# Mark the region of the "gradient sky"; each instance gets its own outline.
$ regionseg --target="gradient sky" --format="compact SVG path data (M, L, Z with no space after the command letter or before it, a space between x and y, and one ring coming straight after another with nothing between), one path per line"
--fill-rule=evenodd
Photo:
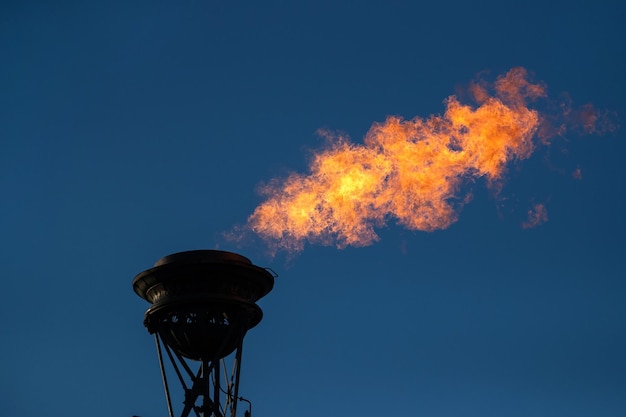
M339 249L312 245L290 261L283 253L272 260L257 241L238 246L222 239L222 233L245 221L262 199L255 191L260 183L293 171L306 172L310 154L325 143L315 132L321 128L345 132L358 144L372 123L391 115L426 117L444 111L443 99L460 91L480 72L490 78L521 65L547 84L550 96L609 110L618 124L626 114L626 6L623 1L416 1L311 2L169 1L43 2L7 0L0 5L0 207L2 300L0 307L0 416L167 416L154 342L141 323L148 304L132 292L131 279L162 256L183 250L213 248L235 251L279 273L275 288L261 303L265 319L246 336L240 394L252 401L254 416L372 416L391 415L441 417L618 417L626 414L626 313L624 128L604 135L581 136L572 131L509 169L508 180L498 200L479 179L472 187L473 199L450 229L429 233L408 231L390 221L372 247ZM534 229L522 229L528 208L544 203L550 220ZM580 167L581 179L571 176Z

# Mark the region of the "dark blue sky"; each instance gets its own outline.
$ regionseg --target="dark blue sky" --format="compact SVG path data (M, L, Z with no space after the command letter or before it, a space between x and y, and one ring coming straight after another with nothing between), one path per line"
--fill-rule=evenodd
M565 91L577 106L589 103L613 113L618 124L626 113L626 7L622 1L424 2L218 2L192 1L80 2L4 1L0 7L0 208L2 301L0 305L0 416L166 416L166 408L153 341L141 323L147 304L132 292L131 279L169 252L205 248L234 250L280 273L274 291L261 301L266 317L246 338L240 394L252 401L254 416L375 416L614 417L626 415L626 269L623 263L626 202L624 128L602 136L581 136L572 131L511 168L499 201L478 180L472 187L474 197L451 228L431 233L407 231L392 223L380 230L381 242L365 248L308 247L296 259L268 258L260 245L235 246L220 237L234 225L244 223L261 199L254 190L263 181L295 171L306 172L310 151L324 144L315 132L320 128L344 131L358 143L372 123L391 115L426 117L444 111L443 99L465 87L480 71L490 78L521 65L547 84L550 96L558 100ZM527 210L538 202L546 205L549 221L535 229L521 229ZM583 179L571 178L578 167Z

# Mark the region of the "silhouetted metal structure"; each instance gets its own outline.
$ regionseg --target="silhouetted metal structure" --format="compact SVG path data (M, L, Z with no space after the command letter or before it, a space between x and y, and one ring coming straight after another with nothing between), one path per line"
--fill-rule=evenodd
M133 281L133 291L153 305L145 312L144 324L150 333L155 335L157 350L170 417L174 417L169 388L163 357L165 351L183 388L185 396L181 417L188 417L193 410L196 416L236 417L237 400L245 400L238 393L243 340L247 331L262 320L262 310L255 303L273 289L275 274L269 270L253 265L249 259L235 253L212 250L196 250L169 255L161 259L151 268L137 275ZM234 354L230 377L226 369L225 357ZM200 362L198 370L193 372L191 361ZM250 415L250 407L245 414Z

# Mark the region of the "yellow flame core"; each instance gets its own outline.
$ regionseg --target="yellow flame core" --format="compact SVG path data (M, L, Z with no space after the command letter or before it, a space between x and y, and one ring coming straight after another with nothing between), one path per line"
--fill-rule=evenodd
M363 145L352 144L343 138L336 139L331 147L313 156L309 175L293 174L283 181L275 181L261 191L268 199L258 206L248 220L248 227L263 238L286 250L297 251L302 249L306 241L327 244L362 246L370 244L378 239L374 229L392 217L409 229L429 231L446 228L457 220L457 210L463 203L457 195L463 182L473 177L486 177L490 185L500 180L509 160L529 158L534 148L532 139L539 126L539 114L526 106L526 101L545 95L543 87L528 82L524 68L514 68L495 82L495 95L490 96L486 87L474 85L472 91L478 104L477 108L462 104L453 96L446 101L447 108L443 116L405 120L399 117L390 117L383 123L375 123L366 135Z

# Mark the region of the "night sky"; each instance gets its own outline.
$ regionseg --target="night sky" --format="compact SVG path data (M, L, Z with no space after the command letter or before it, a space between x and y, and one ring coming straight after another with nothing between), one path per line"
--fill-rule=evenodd
M253 416L588 417L626 416L626 268L624 263L626 214L624 115L626 110L626 6L623 1L426 2L396 1L237 2L232 1L35 2L6 0L0 6L0 249L2 296L0 310L0 416L167 416L154 341L141 323L148 304L133 293L131 279L165 255L191 249L232 250L279 274L273 291L261 301L265 319L245 337L240 394L253 402ZM588 135L573 125L527 159L510 162L502 190L489 189L483 177L467 182L461 194L472 196L450 228L433 232L409 231L391 219L376 231L381 239L371 246L342 248L308 243L301 253L270 256L264 242L251 236L237 243L224 236L244 223L262 201L259 185L294 172L306 173L311 156L326 144L318 129L343 133L359 144L372 124L393 114L408 119L443 113L448 95L467 100L467 85L479 75L489 81L519 65L544 84L553 103L569 102L574 109L591 103L611 128ZM545 206L548 219L532 229L522 227L536 204ZM180 394L175 395L174 408L181 410Z

